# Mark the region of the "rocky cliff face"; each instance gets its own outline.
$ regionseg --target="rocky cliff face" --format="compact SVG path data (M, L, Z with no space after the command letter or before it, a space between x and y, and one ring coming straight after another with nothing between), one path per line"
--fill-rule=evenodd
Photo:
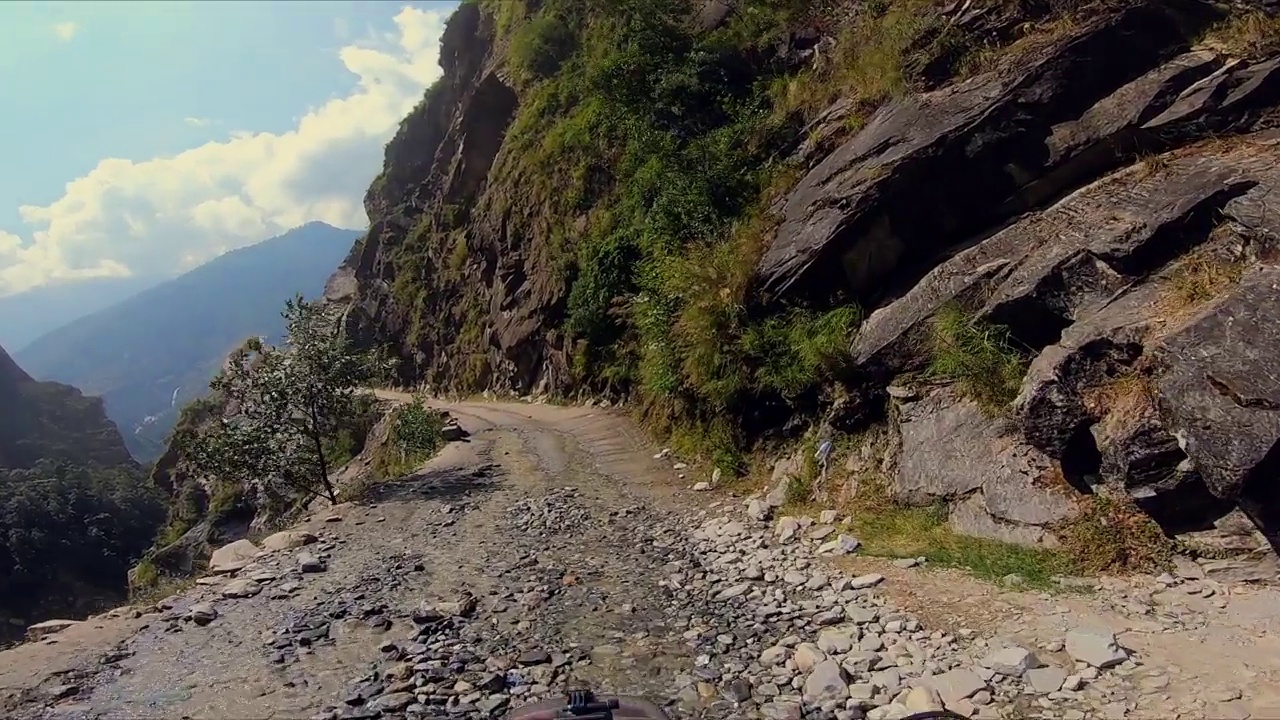
M1267 3L1152 2L1002 3L662 3L647 14L597 10L568 1L517 5L465 4L450 21L441 60L445 75L388 145L384 171L365 196L372 227L330 283L329 297L349 304L348 327L359 337L400 347L405 379L458 389L624 391L669 425L696 428L716 443L741 446L764 433L791 433L807 421L877 442L849 455L851 476L875 467L903 503L949 502L953 524L966 532L1024 543L1056 543L1056 531L1100 493L1129 498L1170 532L1203 531L1239 510L1274 544L1280 541L1280 498L1273 486L1280 443L1280 387L1275 386L1278 222L1275 215L1280 91L1280 23Z

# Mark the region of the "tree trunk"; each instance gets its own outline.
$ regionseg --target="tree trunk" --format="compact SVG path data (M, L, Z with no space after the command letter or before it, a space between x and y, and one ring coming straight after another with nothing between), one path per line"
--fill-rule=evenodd
M335 490L330 480L328 467L324 452L319 420L313 406L311 410L311 418L312 422L310 434L317 454L320 478L326 497L331 503L336 505L338 501Z

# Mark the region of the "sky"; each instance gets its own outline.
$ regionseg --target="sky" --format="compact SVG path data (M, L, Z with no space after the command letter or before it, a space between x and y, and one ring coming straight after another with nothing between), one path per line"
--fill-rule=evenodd
M41 286L95 277L172 275L190 269L226 251L257 242L313 220L358 230L368 224L360 200L381 167L383 147L402 119L439 75L439 38L456 2L384 2L380 0L127 2L0 2L0 202L0 297Z

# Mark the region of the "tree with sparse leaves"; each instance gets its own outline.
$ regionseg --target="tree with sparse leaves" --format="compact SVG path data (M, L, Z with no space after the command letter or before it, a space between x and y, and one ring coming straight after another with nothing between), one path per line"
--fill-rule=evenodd
M283 346L276 348L254 337L233 354L223 372L209 386L225 400L225 413L186 435L183 449L191 463L204 475L243 486L256 482L276 484L337 503L337 494L329 476L332 469L326 453L326 443L336 435L343 421L359 412L358 389L381 376L385 369L377 354L356 350L340 331L330 307L298 297L285 304L286 337Z

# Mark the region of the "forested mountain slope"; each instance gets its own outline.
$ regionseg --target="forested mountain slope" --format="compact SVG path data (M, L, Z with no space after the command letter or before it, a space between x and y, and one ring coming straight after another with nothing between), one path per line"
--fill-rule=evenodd
M133 462L116 427L105 417L101 399L88 397L72 386L33 380L0 348L0 529L0 642L22 633L26 624L56 616L84 614L121 601L127 592L126 572L148 546L165 515L164 498L147 483L140 467Z

